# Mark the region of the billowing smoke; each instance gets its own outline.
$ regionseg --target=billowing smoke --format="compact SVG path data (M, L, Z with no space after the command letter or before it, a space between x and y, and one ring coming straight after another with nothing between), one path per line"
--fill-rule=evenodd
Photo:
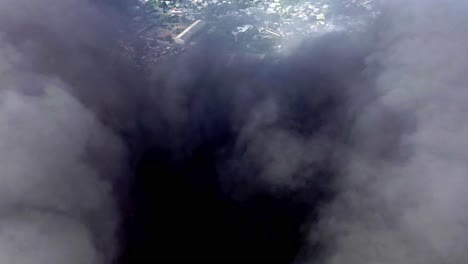
M74 24L97 17L91 6L80 1L6 1L0 1L0 147L0 168L0 263L109 263L115 258L117 251L116 236L120 220L113 186L118 182L125 170L124 145L111 129L102 124L93 111L79 101L72 93L77 93L85 82L71 82L63 72L86 65L86 53L82 52L85 45L100 45L93 42L100 40L83 31L83 24ZM61 59L61 51L69 55L69 61ZM86 84L100 86L97 82ZM81 15L80 19L73 17Z
M338 181L339 191L331 206L323 210L319 233L325 236L329 244L325 263L460 263L468 259L467 250L468 219L466 186L468 182L466 159L468 155L466 148L466 112L467 80L465 72L468 61L466 44L467 36L461 29L468 21L465 15L468 5L461 1L416 1L390 1L386 2L379 32L378 51L370 57L368 67L376 69L375 87L380 95L363 115L359 116L353 134L355 145L350 151L343 177ZM380 113L385 110L395 112L400 120L397 125L382 118ZM315 231L312 239L320 237Z
M0 0L0 263L151 263L166 260L233 260L242 263L253 260L277 262L370 263L460 263L468 257L465 252L468 214L464 208L468 195L463 194L466 177L464 132L465 59L466 37L461 30L468 22L463 15L468 6L458 1L414 0L383 3L382 15L375 24L360 32L323 34L314 39L299 41L287 55L262 59L240 53L213 32L183 53L139 68L121 56L118 47L121 29L127 29L122 16L105 1L49 0Z
M2 180L1 191L2 195L0 228L1 260L6 263L98 263L106 257L98 247L105 247L105 252L110 253L114 250L111 243L117 222L111 187L109 183L115 175L108 175L98 169L101 165L92 164L91 155L106 155L105 160L112 162L119 162L119 141L106 129L96 121L92 114L69 95L65 93L59 85L55 86L52 81L35 83L44 89L42 95L25 95L9 89L2 91L1 121L2 171Z
M366 55L370 53L373 35L363 34L351 35L336 33L305 42L288 56L259 60L231 50L215 36L209 36L202 45L194 47L177 57L165 60L150 71L152 75L149 81L153 85L147 94L145 108L139 115L143 118L147 152L143 165L146 176L141 176L140 192L150 192L147 186L161 186L142 198L141 206L147 210L141 223L145 223L148 229L139 232L148 240L132 251L138 261L202 259L236 260L241 263L249 260L290 262L294 260L307 233L308 218L314 227L319 207L326 204L334 192L333 182L345 164L350 141L350 127L356 122L355 118L376 95L370 88L370 72L366 73ZM398 124L392 113L383 111L382 117ZM313 247L322 247L321 243L314 243ZM160 212L169 212L170 217ZM151 259L151 254L160 255Z

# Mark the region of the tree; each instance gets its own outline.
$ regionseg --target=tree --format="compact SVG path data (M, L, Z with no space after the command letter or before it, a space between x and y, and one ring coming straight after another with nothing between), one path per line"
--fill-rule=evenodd
M159 7L165 9L169 8L168 7L168 6L165 1L160 1Z

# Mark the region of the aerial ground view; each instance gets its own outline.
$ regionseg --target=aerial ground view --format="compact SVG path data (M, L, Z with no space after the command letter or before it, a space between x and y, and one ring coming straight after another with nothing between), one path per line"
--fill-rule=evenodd
M468 261L468 44L468 2L455 0L15 0L0 0L0 264L90 264L203 263L372 264L462 264Z

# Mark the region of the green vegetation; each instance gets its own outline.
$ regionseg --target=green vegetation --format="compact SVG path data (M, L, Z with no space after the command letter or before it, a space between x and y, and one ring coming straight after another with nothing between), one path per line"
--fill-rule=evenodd
M168 7L165 1L161 0L151 0L147 2L146 1L146 5L147 7L155 9L156 8L161 8L166 9Z

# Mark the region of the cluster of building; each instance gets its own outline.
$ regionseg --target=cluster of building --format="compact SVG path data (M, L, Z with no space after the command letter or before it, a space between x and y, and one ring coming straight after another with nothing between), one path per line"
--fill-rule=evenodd
M240 25L232 31L236 41L240 40L244 42L248 37L249 41L248 45L252 45L256 41L275 40L270 42L274 50L281 50L291 40L296 40L312 36L316 36L322 33L337 31L351 31L359 29L378 14L373 8L373 0L298 0L294 1L290 0L263 0L247 8L239 10L237 16L245 16L249 22L248 24Z
M248 14L252 14L260 20L265 20L286 38L295 38L299 35L306 36L323 32L327 32L341 30L349 30L360 21L378 14L372 10L371 0L364 0L360 1L356 0L326 0L304 1L291 1L272 0L265 1L264 5L256 8L249 8L244 11ZM346 13L347 10L359 10L362 12Z
M321 31L331 31L333 27L328 18L330 11L330 6L325 3L320 3L320 1L302 1L294 4L284 3L279 0L271 0L261 3L254 7L250 7L240 11L240 14L254 19L249 21L255 21L252 26L257 29L260 35L283 39L296 38L300 35L304 36Z

